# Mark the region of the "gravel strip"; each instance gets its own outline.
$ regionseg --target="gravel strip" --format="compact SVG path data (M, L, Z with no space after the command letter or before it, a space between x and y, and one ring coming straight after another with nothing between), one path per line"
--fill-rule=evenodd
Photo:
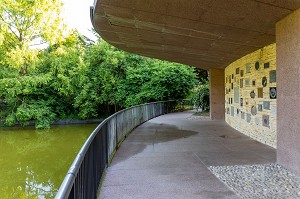
M206 116L191 116L186 119L191 120L206 121L211 120L210 117Z
M267 164L265 165L246 165L224 166L210 166L209 169L222 181L242 198L257 199L293 199L300 198L300 178L296 176L290 172L279 165L275 164Z

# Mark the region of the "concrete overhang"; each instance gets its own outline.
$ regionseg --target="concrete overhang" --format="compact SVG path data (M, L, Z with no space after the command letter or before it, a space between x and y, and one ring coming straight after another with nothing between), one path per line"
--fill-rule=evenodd
M275 23L300 7L300 0L100 0L96 0L94 5L93 14L93 24L95 29L101 36L104 40L117 47L126 51L155 58L186 64L204 69L215 68L224 68L232 62L249 53L275 42Z

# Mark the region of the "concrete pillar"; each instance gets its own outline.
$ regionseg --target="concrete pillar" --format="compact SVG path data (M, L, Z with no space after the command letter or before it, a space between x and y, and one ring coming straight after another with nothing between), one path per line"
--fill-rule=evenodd
M225 116L225 96L224 71L223 69L219 69L211 68L209 72L210 78L210 118L213 120L224 120Z
M298 9L280 21L276 24L277 66L277 140L277 162L283 166L299 175L300 175L300 9Z

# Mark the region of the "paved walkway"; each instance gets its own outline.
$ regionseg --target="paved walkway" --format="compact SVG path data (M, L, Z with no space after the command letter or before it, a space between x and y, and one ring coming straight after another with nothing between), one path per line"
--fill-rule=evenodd
M107 170L107 174L101 192L100 199L190 199L194 198L207 199L211 198L216 199L233 199L240 198L208 170L208 166L240 165L249 164L264 164L275 163L276 157L276 150L251 139L228 126L225 122L196 119L192 115L193 111L188 112L170 114L158 117L147 122L135 129L123 143L117 152L110 167Z

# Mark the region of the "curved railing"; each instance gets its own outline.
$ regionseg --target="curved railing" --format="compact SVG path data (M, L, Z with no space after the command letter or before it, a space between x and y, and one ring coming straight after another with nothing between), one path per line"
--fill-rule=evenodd
M177 103L176 101L167 101L163 102L155 102L136 106L120 111L112 115L99 124L86 141L79 152L69 170L56 196L56 199L75 198L85 198L92 199L97 197L103 175L116 150L121 143L132 130L141 124L155 117L174 111ZM182 104L183 100L179 103Z

